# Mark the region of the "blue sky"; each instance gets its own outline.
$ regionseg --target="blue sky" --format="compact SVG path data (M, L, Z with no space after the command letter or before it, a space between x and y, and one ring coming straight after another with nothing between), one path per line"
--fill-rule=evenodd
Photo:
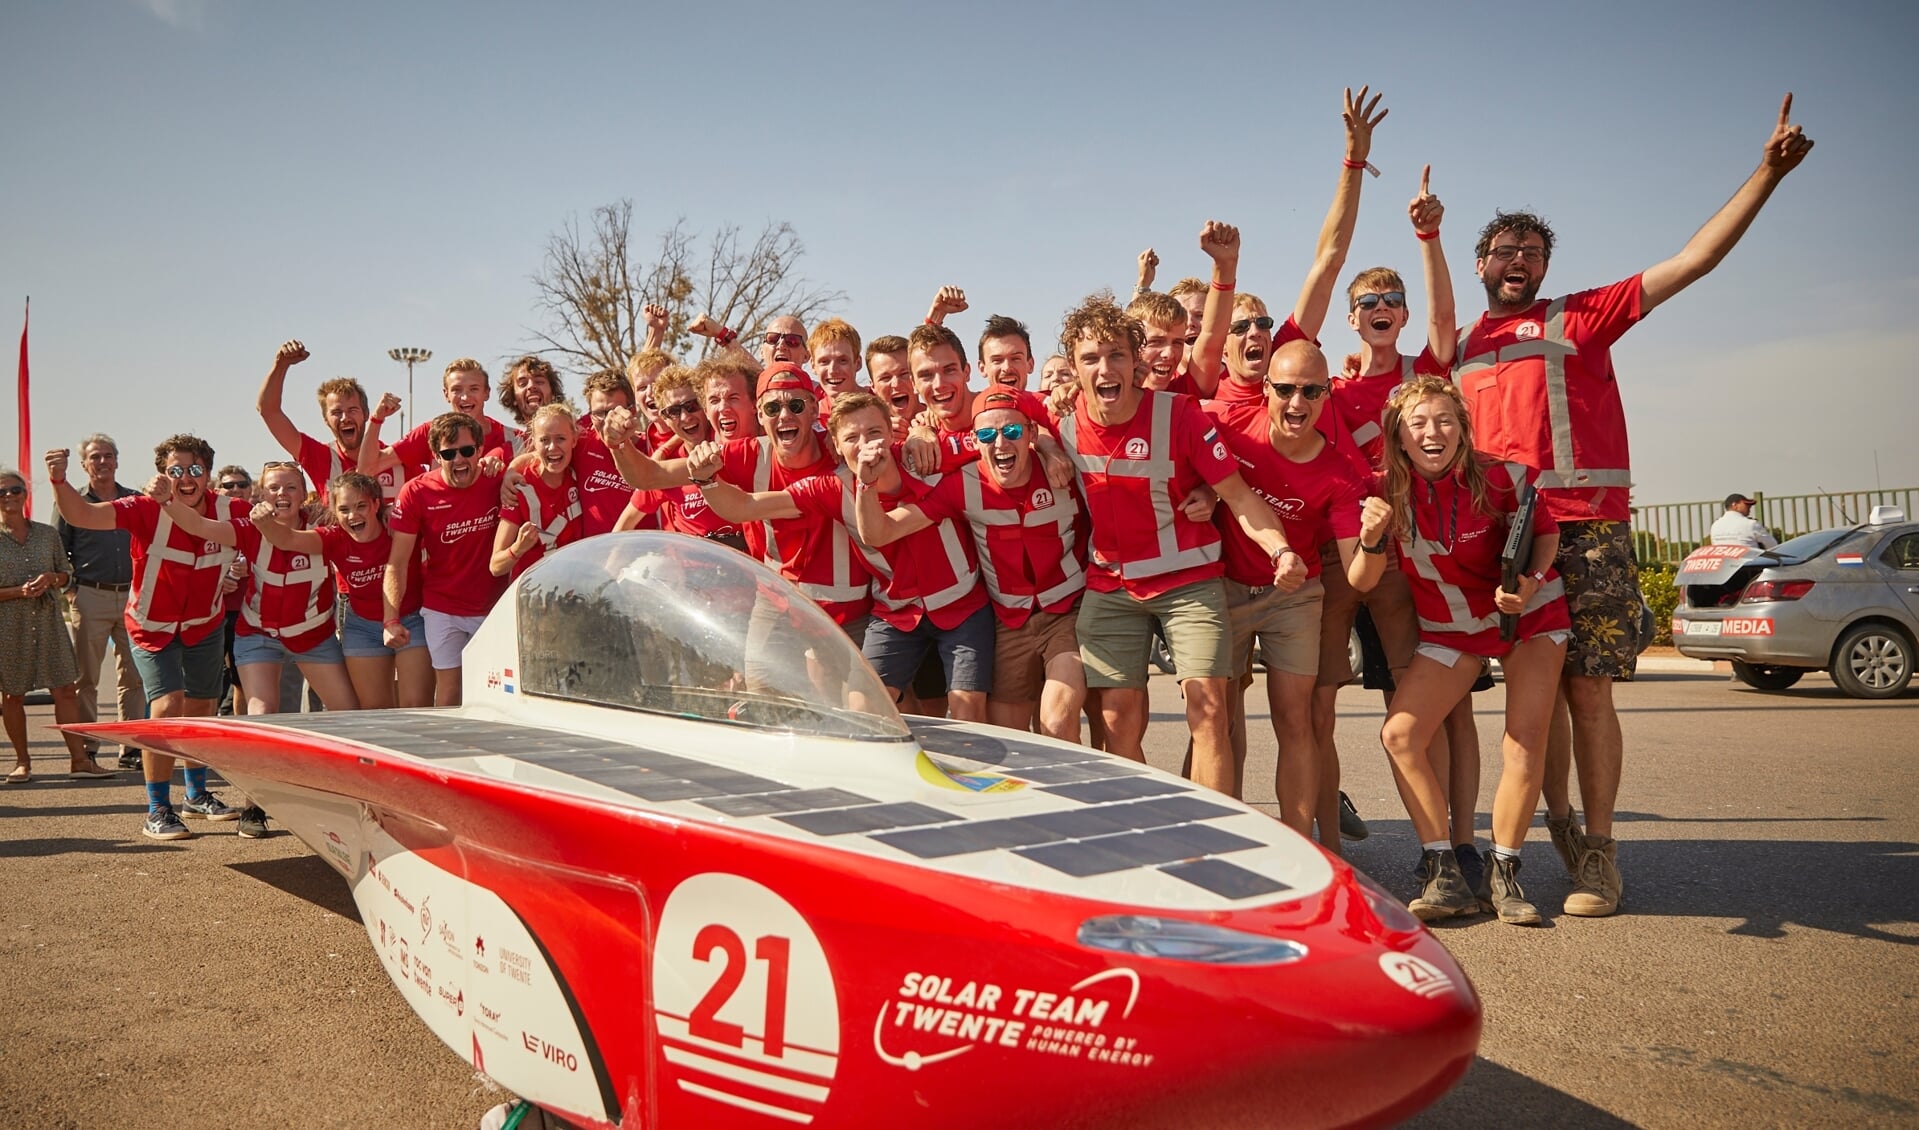
M1661 309L1616 349L1642 503L1873 486L1919 486L1915 230L1919 88L1909 56L1919 11L1909 4L1331 5L1284 16L1272 5L996 5L289 4L235 0L19 0L0 16L0 326L15 334L21 299L32 294L36 449L106 430L122 443L124 480L138 484L151 443L178 429L203 433L227 463L279 457L251 403L278 341L299 336L315 354L289 381L288 411L320 434L311 389L335 374L403 393L405 373L385 352L401 344L496 362L528 348L542 247L569 216L629 196L644 240L683 214L695 229L790 220L807 245L806 274L849 295L840 312L869 337L915 325L939 284L963 285L975 307L952 323L969 341L989 311L1023 317L1043 355L1064 310L1091 289L1129 287L1136 252L1155 245L1168 280L1203 267L1195 237L1208 217L1242 227L1241 287L1290 305L1338 173L1340 88L1372 81L1393 111L1379 130L1349 268L1418 265L1404 209L1429 161L1463 317L1484 308L1469 256L1474 233L1496 207L1535 207L1560 233L1547 291L1613 282L1674 252L1751 171L1785 90L1817 147L1720 270ZM10 395L0 405L1 462L11 462L15 419ZM1356 346L1338 315L1321 338L1335 358ZM421 373L422 411L436 389L437 362Z

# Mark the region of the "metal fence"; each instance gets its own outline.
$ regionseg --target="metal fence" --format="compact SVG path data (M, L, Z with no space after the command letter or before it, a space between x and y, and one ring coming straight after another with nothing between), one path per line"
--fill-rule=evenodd
M1909 518L1919 512L1919 487L1823 494L1771 496L1755 493L1752 517L1769 527L1781 541L1809 532L1864 522L1875 504L1901 507ZM1633 526L1639 563L1674 565L1709 539L1710 526L1724 513L1723 499L1634 507Z

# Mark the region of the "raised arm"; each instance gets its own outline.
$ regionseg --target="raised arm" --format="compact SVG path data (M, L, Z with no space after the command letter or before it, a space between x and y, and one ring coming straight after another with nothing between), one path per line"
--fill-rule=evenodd
M926 528L933 524L921 508L913 503L886 511L880 497L880 491L873 486L883 468L886 452L884 443L865 443L859 449L855 471L858 481L855 503L856 527L859 539L870 547L879 548Z
M1233 310L1240 248L1240 234L1235 226L1209 220L1203 227L1199 240L1200 248L1213 262L1212 281L1203 310L1200 330L1187 359L1187 374L1201 399L1211 398L1217 390Z
M1376 110L1382 96L1375 93L1368 102L1369 87L1363 85L1357 96L1347 87L1342 115L1346 131L1345 156L1334 198L1324 221L1312 263L1293 311L1294 322L1310 337L1318 337L1351 244L1361 193L1361 177L1367 169L1373 130L1388 114L1388 110Z
M1801 126L1790 122L1792 94L1785 94L1777 122L1767 142L1760 163L1731 199L1695 234L1678 254L1645 270L1641 277L1641 312L1643 316L1714 269L1740 240L1781 180L1801 163L1815 143L1804 135Z
M723 350L747 361L756 367L760 365L759 359L739 344L737 331L731 330L707 314L700 314L687 324L686 330L690 334L711 339Z
M645 334L642 344L642 351L660 349L664 345L669 319L668 312L665 306L655 303L645 303L642 308L645 327Z
M943 325L945 318L951 314L963 312L969 307L963 290L956 286L947 285L941 287L935 296L925 320L926 324Z
M319 556L325 551L320 534L310 529L295 529L279 520L277 512L269 502L256 505L250 515L250 519L264 541L269 545L287 552Z
M90 502L66 481L70 454L69 449L52 449L45 453L44 458L54 493L56 506L61 518L72 527L91 530L113 530L118 526L113 506L107 502Z
M365 475L376 476L382 471L398 465L400 460L390 449L382 444L380 437L382 426L386 419L400 411L401 402L394 393L384 393L362 431L362 438L357 460L356 469Z
M699 486L702 495L713 512L729 522L737 524L756 521L793 518L800 516L800 510L786 491L748 492L716 478L722 463L722 446L713 440L697 446L683 462L690 480Z
M1160 260L1154 249L1149 247L1139 253L1137 260L1136 285L1134 289L1135 296L1146 293L1151 290Z
M616 406L608 412L601 426L601 437L628 485L641 490L655 490L686 485L690 480L686 459L659 461L638 450L629 440L636 434L641 426L632 411L622 406Z
M289 368L307 359L311 355L299 340L288 340L278 348L271 368L262 384L256 400L256 408L274 439L288 454L297 458L300 452L301 432L283 410L283 387Z
M232 523L222 519L210 519L171 497L170 486L163 475L149 483L147 494L159 503L176 525L193 537L214 542L229 548L236 548L238 540L237 530ZM270 508L272 504L260 503Z
M1440 366L1450 366L1457 347L1457 315L1451 280L1442 247L1440 233L1444 210L1443 202L1429 192L1430 163L1423 168L1419 192L1409 205L1409 217L1420 245L1424 281L1428 300L1428 348Z

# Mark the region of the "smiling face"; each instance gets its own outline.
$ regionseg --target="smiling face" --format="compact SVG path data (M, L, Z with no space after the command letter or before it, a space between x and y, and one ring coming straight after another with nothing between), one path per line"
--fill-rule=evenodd
M1024 390L1033 370L1034 362L1030 349L1022 338L1015 334L985 339L981 344L981 368L989 383Z
M539 457L542 472L548 475L561 475L569 465L577 434L576 424L569 416L551 414L535 421L532 430L532 447Z
M327 393L322 402L323 416L339 450L357 452L360 443L367 410L362 398L352 393Z
M812 371L829 396L857 388L856 378L859 367L858 357L851 343L840 339L821 343L812 353L811 362Z
M185 450L173 450L166 455L162 464L162 473L169 475L173 497L191 509L200 510L204 508L208 492L208 476L211 470L197 453ZM197 467L200 471L197 475L191 472Z
M1146 368L1145 386L1156 391L1166 390L1175 378L1184 359L1186 350L1186 325L1182 323L1171 325L1144 319L1145 338L1140 357Z
M118 452L105 444L89 443L81 447L81 457L90 485L95 488L96 495L104 495L105 490L110 490L117 474L118 466Z
M437 465L444 479L450 486L461 489L472 486L478 480L479 438L469 428L459 427L454 430L435 453ZM453 451L453 458L447 458L442 452Z
M804 365L808 356L805 326L798 318L786 315L773 317L768 323L759 351L762 366L769 366L777 362L788 362ZM776 335L778 339L770 342L765 339Z
M706 417L722 442L743 438L751 438L760 434L755 407L742 377L728 374L711 376L705 386L703 398Z
M1095 422L1103 425L1123 423L1131 419L1143 394L1136 379L1139 367L1130 341L1101 340L1083 336L1073 343L1073 365L1084 403Z
M981 444L981 462L987 474L1001 487L1021 486L1027 481L1032 465L1033 429L1024 414L1013 408L991 408L975 417L974 424L976 430L999 429L991 443ZM1021 427L1021 435L1016 439L1009 439L1003 430L1008 424Z
M1311 432L1330 400L1325 393L1330 387L1327 362L1322 352L1310 342L1294 341L1277 350L1269 368L1266 395L1269 422L1274 436L1281 439L1298 440ZM1292 395L1283 398L1273 388L1275 384L1293 385ZM1320 390L1312 393L1317 399L1307 399L1309 390Z
M550 380L543 375L533 373L524 365L510 374L515 404L515 411L523 420L530 419L537 410L553 400L553 392Z
M1267 312L1262 303L1243 299L1234 306L1231 324L1248 323L1244 333L1228 333L1225 355L1226 366L1230 377L1246 383L1255 384L1265 380L1271 359L1273 335L1271 328L1261 328L1257 323L1258 319L1266 317Z
M1189 347L1197 340L1202 324L1206 295L1205 291L1186 292L1177 296L1177 300L1187 312L1187 323L1185 329L1185 341Z
M1428 479L1439 479L1449 472L1461 452L1462 427L1455 404L1448 397L1432 396L1421 400L1402 416L1399 432L1399 441L1415 472Z
M656 397L656 407L659 417L688 448L713 438L713 430L699 396L690 384L675 386Z
M489 382L483 373L470 370L458 370L445 375L443 383L443 394L452 411L459 412L480 419L489 391Z
M1406 325L1410 314L1402 291L1384 286L1364 286L1349 297L1349 325L1371 349L1382 351L1395 349L1398 337ZM1389 293L1397 295L1398 306L1390 305L1383 297ZM1360 305L1360 301L1374 301L1367 296L1380 296L1368 310Z
M1045 394L1059 385L1073 381L1073 370L1071 361L1063 355L1055 354L1047 359L1042 369L1040 391Z
M1534 304L1547 272L1546 241L1538 232L1527 232L1523 236L1503 230L1491 238L1486 257L1476 260L1476 270L1487 292L1489 309L1496 314L1514 313Z
M10 472L0 473L0 514L4 514L11 524L23 518L25 512L27 483L21 476Z
M889 404L901 439L922 406L917 394L907 351L891 353L875 353L869 359L869 372L873 393Z
M285 467L272 467L267 470L261 480L262 501L272 503L278 519L299 526L304 524L300 521L305 495L305 479L299 468Z
M363 543L374 540L381 532L376 520L378 503L361 490L350 486L342 486L335 489L331 510L338 525L345 530L354 541Z
M869 405L842 416L836 414L832 424L832 433L835 446L841 460L849 467L857 466L859 453L862 447L871 442L891 443L893 438L891 424L885 412Z
M937 416L940 427L950 430L960 430L967 426L972 405L966 391L971 368L961 355L949 345L941 344L927 350L915 349L910 352L913 385L918 398Z
M763 430L774 439L774 452L784 465L796 466L813 461L817 456L817 442L814 426L818 419L818 404L811 392L795 388L770 389L757 399L757 407Z

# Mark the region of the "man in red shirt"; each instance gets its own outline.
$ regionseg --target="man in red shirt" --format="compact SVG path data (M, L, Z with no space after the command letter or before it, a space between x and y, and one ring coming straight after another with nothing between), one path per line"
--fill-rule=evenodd
M46 452L47 469L61 517L71 526L92 530L126 529L131 535L132 583L124 618L152 718L212 715L222 688L224 612L221 587L234 550L180 530L158 502L140 493L105 502L89 502L66 482L69 451ZM208 488L208 475L215 463L212 446L197 437L181 434L166 439L155 448L155 468L169 479L173 498L206 517L220 521L244 518L249 508L243 499L213 496ZM171 805L170 785L175 757L148 749L143 757L149 808L142 834L163 841L191 836ZM190 765L185 769L187 814L220 821L243 817L206 790L206 768ZM241 834L265 835L265 816L249 805Z
M290 368L308 359L311 354L299 340L289 340L280 346L256 399L256 407L276 442L299 464L312 491L325 495L333 478L356 468L369 409L367 393L357 380L343 377L325 381L318 389L318 399L333 442L330 446L300 431L283 410L284 384ZM381 484L384 498L390 501L408 476L407 468L397 462L383 469L376 480Z
M587 410L577 421L583 429L597 431L607 411L616 406L633 409L636 403L632 384L627 376L617 371L600 371L590 376L582 386L582 394Z
M893 424L895 442L905 441L911 429L912 422L924 407L917 395L910 363L910 346L906 337L888 335L873 340L866 349L865 362L873 393L887 403Z
M855 391L860 387L857 379L861 364L861 339L856 329L842 319L832 318L817 325L808 337L811 369L822 389L824 396L823 404L829 410L834 398L842 393Z
M700 488L689 482L680 486L654 490L633 490L616 527L621 530L637 529L643 519L658 513L662 530L715 540L745 553L747 545L737 525L719 516L708 504ZM715 433L700 401L700 377L709 367L705 364L694 370L677 368L661 375L652 388L657 417L675 433L671 451L655 448L656 459L686 453L715 438Z
M1541 505L1561 526L1555 566L1563 577L1574 631L1566 656L1562 691L1571 715L1571 747L1557 737L1549 746L1544 789L1552 838L1575 881L1565 912L1598 917L1616 912L1623 893L1612 830L1624 748L1610 684L1634 675L1641 607L1629 520L1630 471L1624 412L1609 350L1615 341L1652 310L1715 268L1734 247L1783 178L1801 163L1813 144L1790 119L1791 95L1787 94L1757 169L1678 254L1618 283L1548 301L1538 297L1553 251L1553 233L1543 220L1526 213L1499 213L1482 231L1476 249L1476 270L1487 292L1488 311L1462 333L1453 375L1472 413L1478 444L1490 454L1541 469ZM1568 774L1575 757L1587 820L1583 834L1570 804Z
M516 454L527 451L530 439L530 423L535 413L548 404L564 401L563 386L558 372L550 363L535 355L525 355L512 362L505 371L502 386L498 394L498 402L512 417L518 425L514 432Z
M759 370L751 360L739 355L723 354L703 362L695 371L699 376L705 416L712 426L716 438L723 442L756 438L761 434L753 393Z
M451 413L466 415L482 428L477 445L483 457L505 460L513 456L514 443L502 424L483 414L490 386L489 377L477 359L455 358L443 370L443 393ZM411 472L423 469L434 462L435 450L429 434L433 421L420 422L389 448L381 447L379 436L384 421L400 410L401 402L393 393L385 394L364 429L358 468L362 473L375 476L396 465L403 465Z
M1060 423L1060 439L1075 465L1089 516L1092 556L1077 628L1089 686L1099 687L1110 751L1140 761L1146 721L1147 652L1153 616L1160 618L1182 682L1194 744L1194 781L1235 796L1239 788L1228 734L1227 685L1232 672L1217 529L1187 516L1178 504L1203 482L1213 488L1272 562L1275 587L1290 593L1306 580L1306 564L1287 542L1271 509L1241 479L1226 443L1196 402L1186 397L1143 391L1139 352L1144 336L1138 323L1102 294L1066 315L1060 345L1074 363L1079 386L1072 413Z
M423 569L422 615L435 674L435 706L460 705L462 651L508 583L488 570L500 508L500 474L485 475L480 466L480 423L462 413L445 413L430 422L427 439L439 459L437 467L405 484L387 519L394 541L384 583L384 639L388 647L399 649L411 640L401 615L412 569Z

